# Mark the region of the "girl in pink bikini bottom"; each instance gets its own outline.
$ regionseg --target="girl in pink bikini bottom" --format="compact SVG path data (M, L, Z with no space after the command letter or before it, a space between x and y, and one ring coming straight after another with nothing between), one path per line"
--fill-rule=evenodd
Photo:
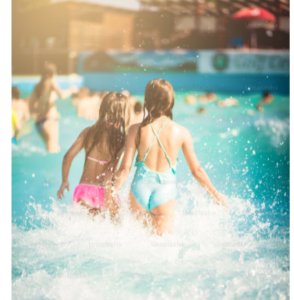
M79 185L75 188L72 200L73 204L79 203L91 212L99 211L103 208L109 209L112 213L116 214L120 204L120 199L113 199L112 193L117 165L122 154L126 138L126 129L129 123L130 109L127 97L120 93L112 92L104 97L99 110L99 120L92 126L85 129L64 156L62 167L62 183L57 195L59 199L63 198L65 189L69 190L69 185L68 178L71 164L75 156L83 149L85 150L85 160L83 173Z

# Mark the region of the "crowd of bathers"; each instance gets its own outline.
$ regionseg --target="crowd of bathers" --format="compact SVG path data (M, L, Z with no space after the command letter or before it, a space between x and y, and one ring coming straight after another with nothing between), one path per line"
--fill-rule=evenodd
M202 95L198 97L194 94L190 94L185 97L185 103L186 103L190 105L196 105L194 104L200 103L200 107L197 108L197 112L200 114L204 114L208 111L205 107L206 103L216 102L218 106L223 108L226 107L238 106L240 101L235 98L231 97L226 98L223 100L218 99L218 97L215 93L209 92L207 92ZM263 94L260 100L256 105L255 107L256 111L263 111L264 109L263 105L267 105L273 102L274 101L274 97L270 92L266 90ZM249 115L253 115L255 113L253 109L250 109L247 111Z
M96 91L90 91L90 89L84 86L79 89L77 93L73 95L72 100L72 104L76 107L77 117L83 117L89 120L97 120L99 116L99 110L103 97L108 94L108 91L104 91L100 92ZM143 108L141 102L136 99L128 90L123 90L121 93L127 97L129 102L132 107L131 114L131 124L140 123L143 119Z
M86 87L77 88L73 86L65 90L61 90L55 81L55 77L57 74L57 69L55 65L49 62L44 65L39 83L36 84L32 92L28 97L24 99L20 97L20 89L16 86L12 86L12 143L17 145L17 141L21 136L30 132L31 128L31 124L30 120L34 121L37 131L46 144L47 152L56 153L60 151L59 142L59 120L60 116L55 104L58 98L65 99L72 96L72 103L76 108L77 117L85 118L92 121L98 120L100 107L103 99L108 93L108 91L91 91ZM131 109L130 116L130 125L137 123L142 122L143 118L143 107L140 101L139 101L126 90L121 93L127 97Z

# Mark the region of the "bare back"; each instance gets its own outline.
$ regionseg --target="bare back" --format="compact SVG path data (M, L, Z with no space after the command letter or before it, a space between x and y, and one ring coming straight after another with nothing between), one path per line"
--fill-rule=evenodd
M155 135L150 125L147 125L141 129L141 134L140 143L138 147L138 154L139 160L143 161L145 155L154 138L156 139L150 149L145 161L145 165L150 169L157 172L164 172L170 168L169 164L164 152L155 136ZM182 146L183 142L183 127L172 121L168 121L164 126L158 135L159 139L161 142L173 166L176 164L179 150ZM151 123L156 134L162 126L166 119L159 119Z
M44 84L43 90L40 97L38 97L36 92L36 88L35 88L31 97L32 104L33 108L32 108L35 113L37 113L37 117L36 121L42 121L47 118L54 118L58 119L60 115L57 111L55 104L55 103L57 99L57 95L54 89L54 87L53 83L51 79L46 80Z
M89 146L84 145L85 155L86 153L85 159L85 163L83 173L79 184L87 184L100 186L104 186L106 181L109 177L114 171L112 166L106 163L111 160L111 156L109 153L109 147L108 147L106 133L97 147L95 145L89 153ZM86 135L87 130L84 134Z

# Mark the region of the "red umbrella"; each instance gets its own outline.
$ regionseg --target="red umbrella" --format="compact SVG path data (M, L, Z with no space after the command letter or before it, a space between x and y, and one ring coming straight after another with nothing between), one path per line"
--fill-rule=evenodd
M249 20L247 21L257 20L274 21L277 19L276 18L273 14L266 10L262 8L256 7L251 7L247 8L244 8L240 10L233 14L233 19L238 20Z
M273 14L266 10L262 8L256 7L250 7L248 8L244 8L240 10L233 14L232 18L235 20L245 20L250 21L259 20L270 21L274 21L277 19L276 18ZM255 31L251 31L251 47L255 48L256 46L257 48L257 42L256 33Z

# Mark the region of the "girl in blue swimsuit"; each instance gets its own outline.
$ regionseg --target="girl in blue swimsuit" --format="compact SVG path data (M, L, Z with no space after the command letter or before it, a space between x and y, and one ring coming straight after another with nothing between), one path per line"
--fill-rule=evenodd
M194 178L205 188L208 193L214 200L216 204L221 204L226 206L225 196L220 193L214 188L207 175L200 165L193 148L193 141L190 133L187 129L172 121L172 110L174 103L174 93L171 83L161 79L156 79L149 82L146 87L145 92L144 113L147 109L148 115L144 116L143 123L131 125L127 139L125 153L122 163L118 172L115 184L114 196L116 196L128 177L136 151L138 151L135 165L137 169L131 186L130 199L131 210L141 215L150 214L152 221L153 228L157 234L161 235L165 232L171 232L174 223L175 199L177 190L176 179L176 166L178 153L181 148Z

